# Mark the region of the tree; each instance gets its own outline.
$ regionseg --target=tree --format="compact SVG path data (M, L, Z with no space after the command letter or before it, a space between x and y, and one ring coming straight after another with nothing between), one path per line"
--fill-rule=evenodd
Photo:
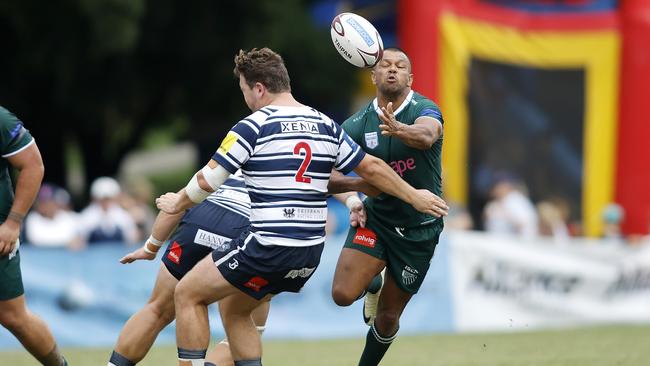
M353 68L341 60L331 45L327 29L315 29L307 12L308 1L291 0L219 2L210 0L178 1L172 0L65 0L54 2L25 0L0 3L0 26L6 57L0 58L0 102L21 117L38 141L46 163L46 180L65 185L65 165L64 152L67 144L75 142L80 146L87 180L103 175L114 175L124 155L139 145L148 132L180 118L190 121L187 134L178 138L189 138L199 144L203 161L207 160L229 127L248 112L233 77L233 57L240 48L271 47L283 55L290 71L293 90L299 99L338 117L344 116L354 84Z

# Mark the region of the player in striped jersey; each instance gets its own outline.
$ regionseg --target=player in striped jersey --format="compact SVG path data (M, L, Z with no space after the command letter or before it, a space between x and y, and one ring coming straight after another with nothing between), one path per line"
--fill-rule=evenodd
M160 331L174 319L174 289L179 280L199 261L212 252L213 249L225 251L229 246L229 241L237 237L248 228L250 211L250 201L242 176L238 174L232 176L204 201L183 214L169 215L161 211L154 224L151 236L144 246L120 259L122 263L131 263L138 260L154 260L161 241L154 238L167 238L174 231L163 256L156 283L148 303L128 320L121 332L109 362L107 366L129 366L134 365L145 357ZM328 189L334 193L346 191L361 191L370 195L377 194L361 180L342 176L338 176ZM216 345L208 355L206 359L220 366L227 366L233 363L227 341L225 340ZM252 316L260 335L264 330L269 308L269 302L265 302L253 311Z
M261 344L251 318L251 311L278 293L299 291L318 266L325 239L326 201L327 187L332 168L345 173L353 170L370 184L413 205L417 210L436 216L445 215L448 208L440 198L427 190L416 190L404 182L386 163L363 152L336 123L318 111L296 101L291 93L288 73L280 56L268 48L239 53L235 58L235 71L246 103L253 112L233 127L207 165L195 174L184 189L178 193L167 193L156 200L159 209L174 214L202 201L232 173L241 167L251 201L250 231L232 243L233 250L226 253L213 251L212 256L201 261L179 282L175 292L178 354L180 366L202 366L209 341L209 328L206 305L219 300L222 318L236 366L261 366Z
M198 262L214 250L228 250L230 240L239 236L249 226L250 200L241 175L233 175L202 203L181 214L171 215L161 212L157 217L152 230L152 234L143 247L121 258L121 263L130 263L137 260L154 260L163 241L172 234L162 259L155 286L148 303L128 320L121 332L109 362L109 366L131 366L142 360L148 352L160 331L174 319L174 289L179 280ZM208 360L220 365L232 364L228 344L225 340L216 346L208 356ZM269 309L269 302L258 307L252 315L259 332L263 332Z

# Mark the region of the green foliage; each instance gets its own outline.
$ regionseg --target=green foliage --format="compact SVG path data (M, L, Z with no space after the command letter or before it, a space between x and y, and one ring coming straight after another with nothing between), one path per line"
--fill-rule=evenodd
M328 28L316 29L309 18L306 1L290 0L228 2L208 0L179 1L175 0L71 0L55 1L21 0L0 3L0 33L3 39L3 54L12 56L0 58L0 103L16 113L36 137L47 167L46 180L64 183L66 164L63 154L66 138L79 142L87 180L115 173L124 154L140 145L146 135L179 119L188 121L185 129L172 129L181 133L175 138L195 140L200 146L202 162L208 158L232 124L249 113L232 74L234 54L240 49L268 46L278 51L285 57L297 99L341 118L347 111L347 104L355 83L354 68L341 60L331 45Z

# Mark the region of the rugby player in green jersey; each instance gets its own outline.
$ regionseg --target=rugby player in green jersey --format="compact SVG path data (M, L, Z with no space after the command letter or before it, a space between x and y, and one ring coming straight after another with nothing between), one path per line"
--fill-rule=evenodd
M443 227L442 217L436 217L418 212L410 205L393 196L384 194L368 198L362 204L355 192L338 197L351 209L351 227L337 264L332 290L333 299L338 305L348 306L365 293L364 320L370 325L364 350L359 362L360 366L378 365L397 333L401 314L412 296L418 291L427 272ZM382 59L373 69L371 75L378 97L344 122L343 128L367 153L376 156L390 165L402 179L417 189L427 189L440 197L441 186L442 116L437 105L411 89L413 79L410 60L404 51L396 48L386 48Z
M42 365L53 366L68 365L59 352L54 339L46 324L39 317L27 310L20 268L19 242L18 238L23 218L31 206L38 192L44 173L42 158L33 138L20 121L11 112L0 106L0 272L0 324L11 332ZM15 197L9 173L10 166L19 170L16 183Z

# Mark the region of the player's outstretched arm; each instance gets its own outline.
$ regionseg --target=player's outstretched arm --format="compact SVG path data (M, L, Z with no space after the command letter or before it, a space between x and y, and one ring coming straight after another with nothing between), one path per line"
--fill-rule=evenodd
M382 135L389 136L393 136L399 138L405 145L422 150L427 150L431 148L435 142L439 139L442 134L442 125L439 120L429 116L422 116L416 119L412 125L408 125L401 122L396 119L392 106L392 102L389 102L387 106L382 108L383 114L379 114L379 117L382 122L379 126L382 131Z
M177 193L170 192L163 195L156 199L156 206L161 210L169 214L176 214L185 210L201 202L206 198L220 186L221 186L230 175L228 171L222 167L214 160L210 160L208 164L196 173L190 180L184 189Z
M361 192L368 196L375 197L383 192L359 177L352 177L346 176L334 169L331 172L329 183L328 181L328 193L333 194L348 192Z
M152 233L142 247L124 256L120 261L123 264L131 263L137 260L151 260L155 259L156 255L163 243L167 240L174 229L178 224L185 213L183 212L175 214L168 214L162 211L159 211L152 228Z
M444 200L439 197L428 190L422 189L417 190L403 180L383 161L371 155L367 154L354 170L357 174L373 185L384 192L399 198L413 206L418 211L437 217L446 216L449 209Z

